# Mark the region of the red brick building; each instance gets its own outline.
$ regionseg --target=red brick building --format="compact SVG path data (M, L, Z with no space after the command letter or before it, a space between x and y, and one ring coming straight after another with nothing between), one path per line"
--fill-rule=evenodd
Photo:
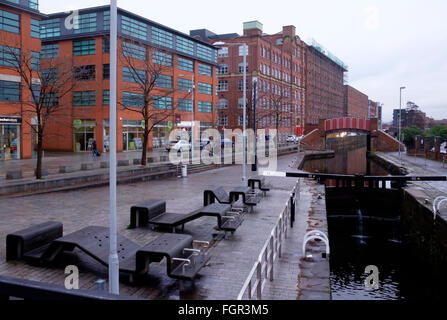
M285 142L288 134L296 134L297 125L303 126L306 96L304 76L305 54L305 43L298 37L294 26L284 26L281 32L271 35L263 33L262 25L258 20L244 23L243 35L235 34L229 34L217 35L206 29L192 30L190 35L221 47L218 53L219 68L218 73L218 103L219 129L228 128L242 128L243 100L243 57L240 51L240 45L244 43L248 45L247 68L247 107L248 127L253 127L254 120L253 113L253 79L257 79L257 94L256 109L257 128L278 128L280 142Z
M14 54L9 50L14 50L18 54L25 55L34 60L37 66L39 61L38 54L41 48L41 43L39 37L39 21L42 17L38 10L38 0L30 0L6 1L0 0L0 6L0 161L25 158L31 158L33 154L35 137L32 132L31 126L35 120L29 106L23 101L30 101L31 97L29 91L22 89L23 79L17 74L17 61L10 55Z
M163 147L168 141L169 134L172 128L182 128L189 131L191 127L191 118L201 122L201 130L215 127L217 120L216 108L217 96L216 57L218 49L211 45L127 11L118 8L118 57L117 74L118 78L117 91L118 108L117 117L117 151L133 151L142 149L143 130L142 115L129 109L139 110L145 98L135 82L134 73L151 79L152 74L147 67L151 64L164 66L152 92L151 110L170 109L174 113L156 125L149 137L149 147ZM109 5L79 10L78 23L75 27L70 13L57 13L48 15L41 23L42 55L42 66L48 65L48 61L53 60L71 63L76 72L80 70L81 77L73 76L74 85L73 93L60 99L61 110L51 123L44 145L46 150L70 151L80 152L89 150L93 139L96 140L98 149L106 151L109 139L109 90L110 60L109 49L110 18ZM192 104L191 87L194 82L194 110Z
M345 116L344 95L344 74L348 69L346 65L339 59L329 52L314 40L311 44L306 46L306 106L305 110L306 132L309 132L318 126L319 119L327 119Z
M349 117L368 118L368 113L369 103L368 96L364 94L350 85L344 85L345 92L344 97L344 104L345 116Z

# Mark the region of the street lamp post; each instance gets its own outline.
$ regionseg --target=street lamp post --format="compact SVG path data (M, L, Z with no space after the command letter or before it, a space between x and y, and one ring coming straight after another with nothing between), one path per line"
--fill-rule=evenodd
M110 202L110 215L109 254L109 293L119 295L119 261L117 251L117 230L116 213L117 173L116 169L117 159L117 134L116 125L117 113L116 109L117 85L117 6L117 0L111 0L110 11L110 156L109 182Z
M404 86L402 87L400 87L400 96L399 113L399 121L398 132L399 150L399 158L402 163L401 152L401 135L402 117L402 112L401 108L402 104L402 89L403 91L406 87Z

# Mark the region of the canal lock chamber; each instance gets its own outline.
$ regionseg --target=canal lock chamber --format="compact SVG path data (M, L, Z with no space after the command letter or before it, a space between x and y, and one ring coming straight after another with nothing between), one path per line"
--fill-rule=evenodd
M447 229L446 225L434 225L432 213L428 206L424 206L404 188L388 184L387 189L371 188L335 187L336 181L320 181L326 185L326 208L330 245L330 281L332 300L439 300L447 297L447 272L446 245ZM335 154L334 158L308 160L302 165L304 171L337 174L354 174L381 176L397 173L374 155L368 156L365 135L356 138L351 136L348 140L340 139L339 144L336 139L328 142ZM365 269L371 266L376 267L378 271L378 288L374 289L368 288L364 281L373 273L366 273Z

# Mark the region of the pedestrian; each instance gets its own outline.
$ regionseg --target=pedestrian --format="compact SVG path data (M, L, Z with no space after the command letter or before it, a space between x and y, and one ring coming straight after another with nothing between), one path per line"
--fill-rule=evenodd
M92 151L94 155L99 157L101 154L97 149L96 140L93 140L92 143Z

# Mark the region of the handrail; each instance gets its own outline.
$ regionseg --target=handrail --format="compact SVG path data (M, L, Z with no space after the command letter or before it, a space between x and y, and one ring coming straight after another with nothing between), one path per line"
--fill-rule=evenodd
M248 301L252 299L254 295L253 289L255 290L257 299L260 300L262 297L262 292L266 283L266 278L273 282L274 278L274 264L277 258L280 258L282 254L283 239L287 238L287 233L290 219L291 219L292 206L296 203L296 197L299 195L300 181L299 179L292 191L291 196L287 201L284 208L268 238L262 248L257 260L254 264L236 299L241 300L247 292ZM294 195L294 199L291 197Z
M433 202L433 208L434 220L436 220L436 216L440 209L441 204L444 204L442 203L447 202L447 197L444 196L440 196L436 198L435 199Z
M307 243L310 241L316 240L320 240L324 242L326 247L326 257L328 257L330 253L330 251L329 240L327 236L324 232L317 230L312 230L307 233L304 237L303 244L303 256L305 256Z

